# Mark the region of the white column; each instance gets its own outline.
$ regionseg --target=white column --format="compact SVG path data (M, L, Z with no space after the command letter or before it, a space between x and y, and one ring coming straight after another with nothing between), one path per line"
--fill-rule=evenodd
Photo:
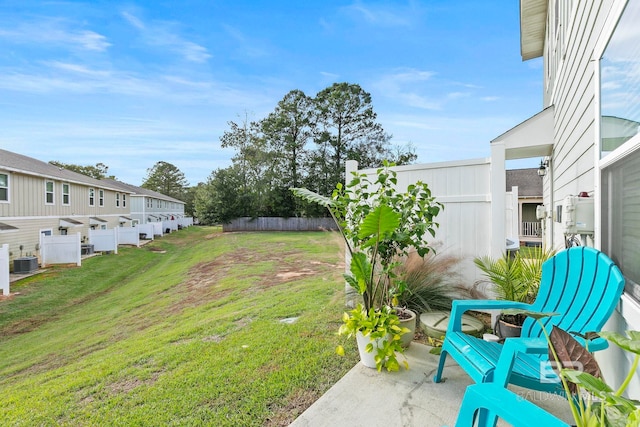
M491 245L491 254L494 258L502 256L506 249L505 223L506 211L506 180L505 163L506 157L505 150L505 146L503 142L493 142L491 145L491 234L492 238Z
M2 291L2 295L7 296L10 294L10 276L9 272L10 268L9 251L9 244L3 244L0 248L0 290Z

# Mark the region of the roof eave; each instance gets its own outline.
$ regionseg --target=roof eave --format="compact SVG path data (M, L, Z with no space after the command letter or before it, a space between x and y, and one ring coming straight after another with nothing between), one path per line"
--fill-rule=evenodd
M543 56L546 27L548 4L548 0L520 0L520 28L521 50L522 61L524 61Z

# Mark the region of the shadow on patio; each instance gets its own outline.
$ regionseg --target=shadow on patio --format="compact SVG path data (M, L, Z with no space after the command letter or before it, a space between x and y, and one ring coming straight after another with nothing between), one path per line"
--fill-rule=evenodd
M290 425L294 427L316 426L394 426L403 427L420 426L424 427L449 425L454 426L465 389L473 382L457 365L453 360L448 359L445 371L446 382L437 384L432 381L438 362L438 356L429 353L430 347L413 342L405 354L411 369L393 373L385 372L380 373L359 363ZM566 400L558 396L510 386L512 390L568 422L572 420Z

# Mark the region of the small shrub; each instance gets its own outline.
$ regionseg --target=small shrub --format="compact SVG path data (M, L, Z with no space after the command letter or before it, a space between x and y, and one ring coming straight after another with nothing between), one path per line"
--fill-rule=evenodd
M430 252L422 258L415 253L410 254L405 261L396 270L397 277L406 283L406 289L398 298L400 306L406 307L418 313L430 311L447 311L451 309L452 300L467 297L458 268L461 258L451 254Z

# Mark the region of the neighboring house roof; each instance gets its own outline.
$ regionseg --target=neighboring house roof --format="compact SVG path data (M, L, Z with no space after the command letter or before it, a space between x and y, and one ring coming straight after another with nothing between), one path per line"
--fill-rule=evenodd
M523 61L543 56L546 29L548 0L520 0L520 21L521 55Z
M543 186L541 177L537 173L538 168L530 168L524 169L506 170L506 190L510 192L512 187L517 186L518 188L518 193L519 197L543 197Z
M178 203L185 204L185 202L180 200L163 194L155 191L125 183L120 181L109 179L104 179L103 181L109 182L111 185L125 189L133 195L131 196L147 196L159 199Z
M40 177L65 181L72 183L82 184L91 187L95 187L118 191L128 192L128 190L119 189L113 186L106 180L98 180L88 176L78 173L29 157L8 151L0 149L0 168L4 170L30 175L35 175Z

